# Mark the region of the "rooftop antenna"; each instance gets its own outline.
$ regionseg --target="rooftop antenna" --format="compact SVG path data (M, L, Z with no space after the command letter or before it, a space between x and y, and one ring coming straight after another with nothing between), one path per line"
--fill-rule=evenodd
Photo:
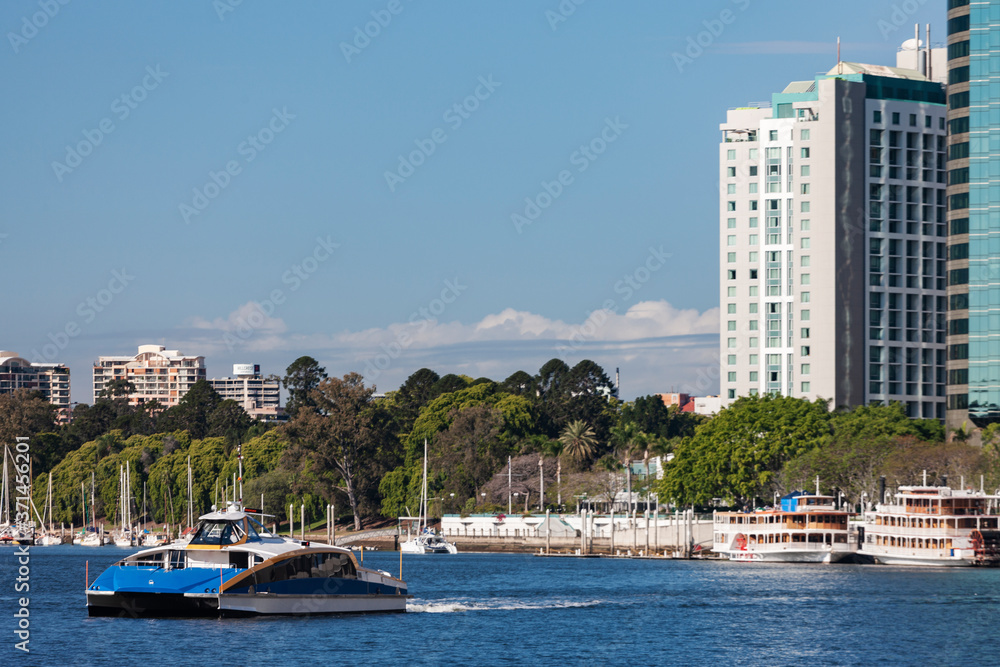
M842 63L841 58L841 43L839 35L837 38L837 67L838 75L843 73Z
M932 52L930 38L930 26L929 22L926 26L925 62L926 72L926 76L928 80L932 80Z

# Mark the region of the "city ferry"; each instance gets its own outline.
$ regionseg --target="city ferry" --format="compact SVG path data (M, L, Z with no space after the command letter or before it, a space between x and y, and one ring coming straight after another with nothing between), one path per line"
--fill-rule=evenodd
M886 500L877 504L873 510L865 511L859 553L883 564L896 565L948 566L1000 565L1000 497L969 489L953 489L947 486L928 486L925 479L924 486L902 486Z
M713 552L728 556L729 560L745 562L801 562L834 563L852 554L857 550L857 544L850 533L848 522L853 513L838 507L835 497L796 491L781 498L780 507L759 509L752 512L714 512Z
M240 498L232 500L225 508L201 515L190 539L139 551L108 568L85 589L89 616L167 617L337 614L350 613L406 612L407 584L389 573L361 567L349 549L273 535L254 517L260 512L243 508Z

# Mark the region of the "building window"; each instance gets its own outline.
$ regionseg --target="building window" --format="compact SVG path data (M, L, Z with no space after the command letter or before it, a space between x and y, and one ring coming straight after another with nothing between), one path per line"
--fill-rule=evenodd
M753 165L749 167L749 176L754 177L758 175L758 167L755 165Z
M728 177L732 178L736 176L736 167L732 166L726 168L727 170L727 177Z
M736 339L735 337L731 337L727 339L727 347L731 349L735 349L736 347Z
M806 213L810 212L810 202L806 201L802 201L800 206L800 210L802 213Z
M736 202L734 201L727 201L727 211L732 211L730 212L736 211Z
M757 348L758 344L758 338L756 337L750 337L748 340L748 347L751 348Z
M800 356L805 357L810 356L810 346L801 346L800 351Z
M882 123L882 114L881 110L873 110L873 123L880 124Z
M810 364L801 364L801 368L800 371L802 375L809 375L810 373Z
M757 382L758 380L758 371L751 371L749 374L749 381L752 382Z
M758 149L756 148L750 148L749 150L749 154L748 156L750 160L757 160L758 158Z
M758 304L756 303L753 303L749 304L749 313L752 314L757 314L758 312Z
M803 285L809 285L811 276L809 273L802 273L800 279L800 284Z
M731 354L727 356L727 364L730 365L736 365L736 355Z
M730 246L735 246L736 244L736 235L728 235L727 238L727 245Z
M731 371L727 373L727 376L728 382L732 383L736 382L736 372Z
M758 192L758 184L755 182L749 184L749 194L757 194Z
M751 229L756 228L757 228L758 224L758 218L754 216L749 218L748 224Z
M778 131L776 130L770 130L769 133L769 141L778 141Z
M732 287L728 287L727 290L727 296L731 298L736 297L736 287L734 286Z
M800 293L800 301L803 303L809 303L810 301L810 292L806 291Z
M758 270L756 269L750 269L750 279L755 280L758 278Z
M735 160L736 156L736 152L734 149L730 149L728 150L727 151L727 160Z
M736 390L734 389L728 389L727 391L727 395L729 399L735 399L736 397Z
M736 226L736 218L727 218L727 228L730 229L734 229Z
M810 148L808 147L802 147L800 152L801 158L809 158L810 156Z
M808 339L810 336L810 329L808 328L801 328L800 334L800 338L804 339Z
M731 303L727 305L727 312L730 314L735 314L736 312L736 305L735 303Z
M804 392L810 392L810 382L802 382L801 385L801 391Z
M730 331L735 331L736 329L736 321L734 320L731 320L727 321L727 330Z
M758 243L758 235L756 234L750 234L748 237L748 244L752 246L756 246Z
M800 319L803 321L808 321L810 318L810 310L806 309L800 311Z
M810 138L810 130L808 129L802 129L800 133L800 136L801 140L809 140Z
M800 248L803 249L809 249L810 247L810 238L808 237L803 237L800 241Z
M810 176L810 165L801 165L800 170L800 174L802 177L806 177Z
M892 124L897 125L900 123L900 113L898 112L892 112L891 116L891 120Z
M810 194L810 184L808 183L803 183L801 184L800 185L800 194L806 195Z
M727 194L732 195L736 194L736 185L732 183L728 184L727 185Z
M803 231L810 231L810 220L808 219L804 219L800 221L800 230Z
M914 128L917 124L917 115L915 114L909 114L909 125Z
M756 354L750 354L748 360L750 365L757 365L758 363L758 355Z
M749 296L752 297L757 297L758 295L758 287L755 285L749 287Z
M730 252L728 253L727 254L727 263L734 263L736 260L736 253L734 252Z
M749 330L752 331L757 331L758 329L758 321L756 320L751 320L749 323Z
M758 201L756 200L751 200L749 203L749 209L750 211L754 211L758 210Z
M758 261L758 252L756 251L750 251L748 254L748 258L749 262L754 263Z
M800 259L800 266L804 268L810 266L810 256L806 255L802 255Z

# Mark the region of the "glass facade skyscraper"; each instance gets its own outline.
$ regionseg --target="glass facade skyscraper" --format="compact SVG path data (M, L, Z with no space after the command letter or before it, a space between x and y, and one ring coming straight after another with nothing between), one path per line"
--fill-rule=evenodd
M949 105L948 196L949 247L948 396L947 425L951 428L981 427L1000 420L1000 1L948 0L948 85Z

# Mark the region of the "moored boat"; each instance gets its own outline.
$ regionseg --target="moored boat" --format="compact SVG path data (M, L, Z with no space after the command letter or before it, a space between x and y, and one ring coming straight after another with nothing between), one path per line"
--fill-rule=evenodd
M713 551L727 556L730 560L748 562L812 562L831 563L839 561L856 551L857 547L849 531L848 522L851 512L838 508L835 497L796 491L781 498L781 507L760 509L750 512L714 512Z
M1000 497L969 489L952 489L947 486L924 486L901 486L890 497L864 513L863 533L859 553L883 564L896 565L946 566L1000 565Z

